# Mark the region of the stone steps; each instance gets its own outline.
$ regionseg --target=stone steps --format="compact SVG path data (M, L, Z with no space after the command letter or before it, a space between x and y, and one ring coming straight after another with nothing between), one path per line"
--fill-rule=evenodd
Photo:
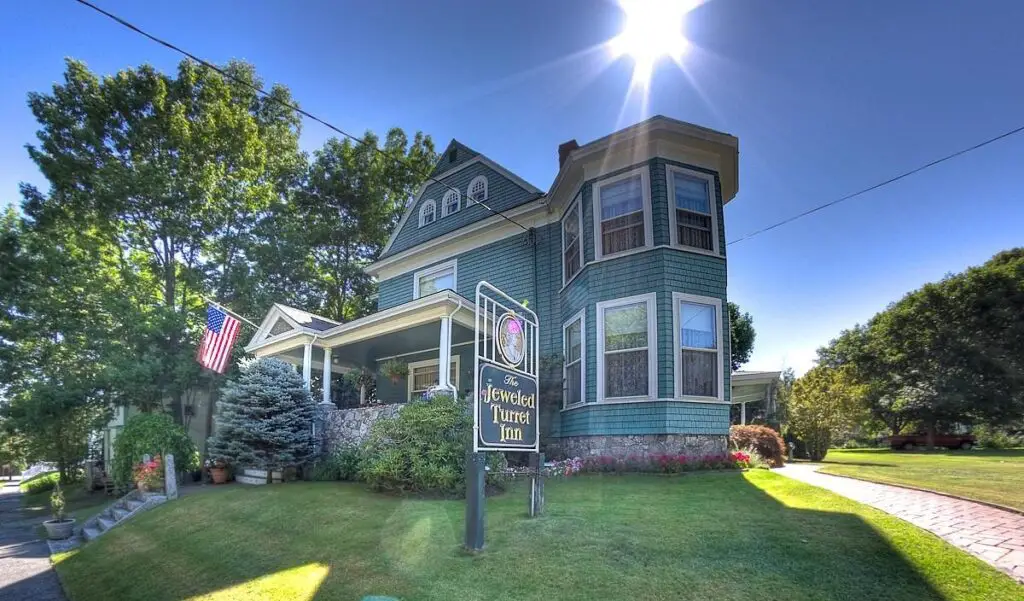
M91 541L137 514L148 510L165 502L168 498L164 495L150 494L143 494L136 491L131 491L125 496L113 503L101 512L88 520L83 524L79 533L86 542Z

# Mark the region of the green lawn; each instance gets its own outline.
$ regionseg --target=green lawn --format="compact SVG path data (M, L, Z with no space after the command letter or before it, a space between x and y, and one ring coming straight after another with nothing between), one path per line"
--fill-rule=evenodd
M105 507L117 499L99 492L87 492L82 483L76 483L63 487L66 504L65 511L67 515L76 519L79 525L87 519L100 512ZM25 514L30 517L37 517L40 521L39 531L42 537L46 534L40 522L51 518L50 498L51 490L45 490L21 495L21 505Z
M903 484L952 494L1024 510L1024 449L1011 450L933 451L912 452L872 449L868 450L830 450L825 459L826 467L821 470L825 473L857 477L884 483Z
M127 600L241 599L358 600L367 595L391 595L400 599L473 600L787 600L1019 600L1024 590L1009 578L929 534L885 514L767 471L715 473L670 477L646 476L587 476L548 483L548 515L532 520L525 517L526 495L521 488L487 501L487 549L476 557L460 551L465 505L460 501L412 500L378 496L357 485L337 483L295 483L254 489L241 487L183 498L146 513L79 550L56 557L57 568L72 601L116 599Z

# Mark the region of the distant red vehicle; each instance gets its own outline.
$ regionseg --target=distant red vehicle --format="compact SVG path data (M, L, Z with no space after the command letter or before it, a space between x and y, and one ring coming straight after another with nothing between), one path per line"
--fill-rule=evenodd
M940 434L936 433L934 437L934 446L952 449L962 449L967 450L972 448L976 443L976 438L972 435ZM922 433L897 435L890 437L890 448L897 449L911 450L916 447L926 447L928 443L927 440L927 434Z

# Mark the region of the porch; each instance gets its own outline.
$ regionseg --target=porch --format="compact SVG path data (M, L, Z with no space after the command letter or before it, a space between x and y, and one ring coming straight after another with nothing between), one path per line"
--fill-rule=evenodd
M777 411L775 400L775 389L778 384L781 372L775 371L754 372L750 371L736 371L731 374L731 423L744 425L750 422L758 421L762 424L773 419Z
M346 374L364 371L377 374L380 364L395 358L408 365L409 373L405 380L395 382L381 377L377 377L376 400L382 403L405 403L436 386L467 394L472 387L473 341L475 306L471 301L449 290L439 292L342 324L287 306L276 304L268 313L245 350L259 357L274 357L295 365L302 375L307 389L320 392L321 403L335 405L331 384ZM360 405L370 402L364 386L359 398ZM450 369L440 369L440 365L448 365Z

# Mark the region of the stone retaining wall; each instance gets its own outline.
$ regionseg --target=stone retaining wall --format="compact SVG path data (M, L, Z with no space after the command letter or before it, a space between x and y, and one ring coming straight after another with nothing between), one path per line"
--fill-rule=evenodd
M371 427L375 422L381 419L394 417L405 406L401 404L381 404L357 408L334 410L327 411L324 420L324 448L326 453L330 453L340 447L356 445L361 444L369 437Z
M653 455L671 454L693 456L718 455L728 451L728 437L724 435L696 435L658 434L656 435L618 435L596 436L575 436L552 439L547 446L547 454L552 457L575 457L600 456L604 455L623 458L631 456L647 457Z

